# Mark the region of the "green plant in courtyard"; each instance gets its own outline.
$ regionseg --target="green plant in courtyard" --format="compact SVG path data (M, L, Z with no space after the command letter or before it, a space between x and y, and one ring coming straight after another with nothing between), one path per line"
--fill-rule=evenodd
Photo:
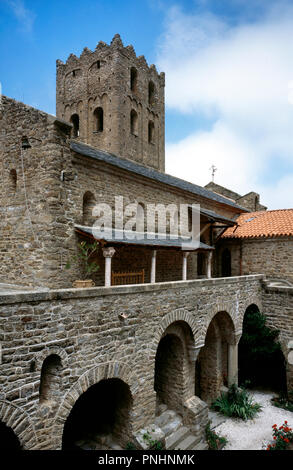
M161 442L157 440L151 438L151 436L147 433L146 432L143 436L143 438L148 444L149 449L152 450L163 450L163 446Z
M135 446L132 442L128 442L126 445L125 450L137 450Z
M145 433L143 436L143 440L147 443L149 451L150 450L163 450L163 443L155 439L152 439L151 435L149 433ZM136 446L132 442L128 442L126 445L125 451L126 450L138 450ZM153 432L155 432L154 429Z
M86 279L99 270L99 266L93 258L97 251L100 244L96 241L90 243L85 241L81 241L78 246L79 250L77 255L72 258L72 261L78 263L81 261L83 269L83 278ZM67 261L65 268L67 269L71 269L71 261Z
M252 419L262 408L260 404L254 403L250 394L244 388L238 387L234 384L230 386L227 392L221 394L211 405L213 410L218 411L227 416L232 417L236 417L240 418L244 420Z
M211 430L210 426L210 422L209 422L206 427L206 439L208 444L209 450L220 450L224 448L228 442L226 438L218 435L217 434L216 432Z
M283 360L281 346L277 339L280 331L268 327L266 323L266 316L259 312L256 306L251 306L246 313L244 317L243 328L243 333L239 345L239 380L241 385L250 380L250 386L263 385L268 385L276 388L280 387L280 391L284 386L285 374L282 366Z
M273 431L273 437L274 443L268 445L266 450L288 450L288 448L289 444L293 442L293 435L292 428L289 427L287 421L283 421L285 422L278 428L276 424L272 425Z
M292 390L287 393L282 393L277 397L272 398L272 400L271 401L274 406L293 412L293 390Z

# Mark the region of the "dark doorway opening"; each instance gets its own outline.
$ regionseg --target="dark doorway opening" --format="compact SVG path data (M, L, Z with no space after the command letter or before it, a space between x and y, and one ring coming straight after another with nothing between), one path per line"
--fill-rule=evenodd
M246 309L243 322L243 333L239 343L239 348L238 353L239 360L238 364L239 368L239 384L248 386L253 388L258 387L277 392L286 393L286 362L280 346L277 340L278 335L278 331L267 327L265 315L261 314L257 306L253 304Z
M231 253L229 249L227 248L225 249L224 249L222 253L221 263L222 269L221 267L222 273L222 277L230 277L231 275Z

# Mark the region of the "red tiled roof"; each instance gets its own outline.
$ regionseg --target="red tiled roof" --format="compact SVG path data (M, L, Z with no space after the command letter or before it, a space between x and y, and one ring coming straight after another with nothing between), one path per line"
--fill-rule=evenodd
M293 236L293 209L284 209L280 210L262 211L242 214L236 219L237 225L226 229L220 238L253 238L268 237L266 238L285 236Z

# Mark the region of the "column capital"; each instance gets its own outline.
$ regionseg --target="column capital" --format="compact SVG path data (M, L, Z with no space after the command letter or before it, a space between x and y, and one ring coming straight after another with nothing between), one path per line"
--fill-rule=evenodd
M103 248L103 256L106 258L112 258L114 255L116 251L113 247L106 247L108 248Z
M189 346L188 350L189 360L191 362L196 362L197 359L201 349L204 345L200 346L191 345L193 346Z

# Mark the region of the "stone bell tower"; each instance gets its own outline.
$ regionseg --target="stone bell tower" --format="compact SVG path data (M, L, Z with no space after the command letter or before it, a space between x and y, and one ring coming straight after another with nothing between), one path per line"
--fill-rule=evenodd
M137 57L132 46L124 47L119 35L115 35L110 45L100 41L94 52L85 47L79 58L71 53L65 64L58 59L57 64L57 117L70 121L73 125L72 138L88 144L94 147L158 170L163 172L165 168L165 112L164 99L165 77L164 73L158 73L154 65L148 66L144 56Z

